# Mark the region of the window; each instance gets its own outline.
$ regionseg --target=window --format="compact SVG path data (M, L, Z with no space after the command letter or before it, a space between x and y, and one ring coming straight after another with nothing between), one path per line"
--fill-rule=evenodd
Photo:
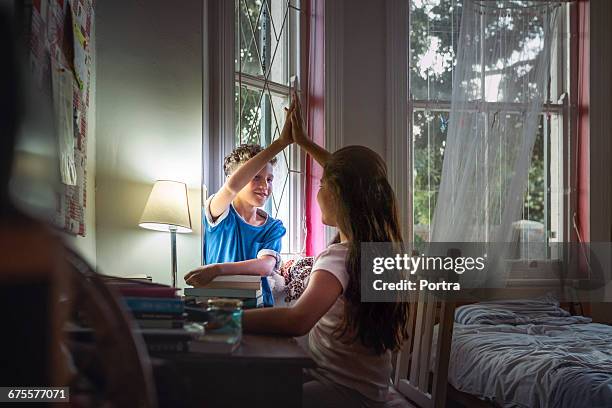
M441 178L451 102L452 84L461 18L463 0L411 0L409 9L410 27L409 68L409 129L412 157L412 203L413 240L417 242L428 241ZM564 160L569 140L566 112L568 81L569 36L566 28L567 24L568 5L564 7L557 20L559 25L552 52L547 102L543 107L530 169L528 186L524 200L522 220L515 225L521 233L521 240L532 242L562 242L567 230L564 214L568 211L563 197L567 182L567 164ZM521 120L520 115L506 114L504 118L497 117L493 110L484 108L483 119L488 125L497 120L505 120L507 125ZM526 36L538 36L528 27L523 27ZM484 94L484 84L495 79L494 74L481 83Z
M285 0L235 0L235 105L234 119L235 131L234 145L245 143L256 143L265 147L278 138L284 124L285 113L283 108L289 104L291 79L299 72L299 4ZM282 249L284 254L297 254L303 252L304 242L303 220L304 214L304 161L299 149L292 145L278 155L273 184L273 193L266 205L266 211L283 222L287 230L287 235L283 238Z

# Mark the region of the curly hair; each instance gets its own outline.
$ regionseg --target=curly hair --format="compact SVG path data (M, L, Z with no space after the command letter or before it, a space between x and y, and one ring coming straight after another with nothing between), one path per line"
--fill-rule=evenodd
M241 144L233 149L224 159L223 169L226 176L232 174L238 167L246 162L255 156L263 150L262 146L255 144ZM277 161L276 157L269 161L273 165L275 165Z

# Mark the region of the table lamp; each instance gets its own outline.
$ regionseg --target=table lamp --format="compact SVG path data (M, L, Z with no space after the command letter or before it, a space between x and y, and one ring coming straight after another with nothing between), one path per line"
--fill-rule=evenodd
M188 233L192 231L191 226L191 222L187 194L187 188L185 183L166 180L158 180L154 185L152 190L149 196L139 223L140 227L152 230L170 232L171 242L171 260L172 286L176 288L177 278L176 233Z

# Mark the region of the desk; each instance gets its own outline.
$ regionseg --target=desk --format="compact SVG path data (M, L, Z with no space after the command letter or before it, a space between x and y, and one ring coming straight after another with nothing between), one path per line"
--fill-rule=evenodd
M240 346L231 354L171 353L157 353L152 357L159 398L160 406L238 407L300 407L302 395L303 369L316 366L313 361L292 337L245 335Z

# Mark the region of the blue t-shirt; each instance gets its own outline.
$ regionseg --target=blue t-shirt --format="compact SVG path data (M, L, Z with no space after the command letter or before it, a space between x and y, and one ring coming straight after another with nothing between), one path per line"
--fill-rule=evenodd
M261 250L263 254L279 254L281 247L281 240L287 231L281 221L273 218L262 210L260 210L266 218L265 223L259 226L255 226L248 223L240 216L231 203L227 210L212 223L209 207L212 196L206 201L204 218L205 226L204 258L205 264L233 262L256 259ZM266 277L261 277L263 301L265 306L274 306L274 300Z

